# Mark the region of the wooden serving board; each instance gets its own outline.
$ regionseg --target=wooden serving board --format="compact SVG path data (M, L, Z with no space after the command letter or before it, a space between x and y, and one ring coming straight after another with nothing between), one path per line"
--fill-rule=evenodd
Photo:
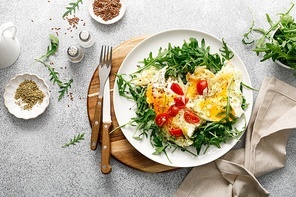
M136 150L128 141L120 129L118 129L111 134L111 152L112 156L124 164L130 167L146 172L150 172L154 173L170 171L178 168L163 165L155 162L149 159ZM113 90L115 79L115 75L124 59L127 55L137 44L149 36L141 36L126 41L122 43L118 46L113 49L112 58L112 67L110 77L110 83L111 105L111 114L113 125L114 126L110 128L116 128L118 125L113 106ZM97 98L100 86L99 81L98 73L98 69L96 69L91 79L88 90L87 105L88 114L90 125L92 125ZM100 143L101 141L101 131L100 133ZM101 147L98 145L99 152Z

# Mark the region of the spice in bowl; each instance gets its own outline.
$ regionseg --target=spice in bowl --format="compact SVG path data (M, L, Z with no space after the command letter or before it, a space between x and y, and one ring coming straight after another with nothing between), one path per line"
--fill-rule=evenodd
M45 96L45 94L41 91L36 83L32 80L25 79L22 83L21 82L16 90L14 98L17 100L16 103L18 105L23 109L26 110L31 110L36 104L40 104L42 103Z
M108 21L111 20L119 15L121 7L122 7L120 0L95 0L93 4L93 11L96 16L101 17L104 21Z

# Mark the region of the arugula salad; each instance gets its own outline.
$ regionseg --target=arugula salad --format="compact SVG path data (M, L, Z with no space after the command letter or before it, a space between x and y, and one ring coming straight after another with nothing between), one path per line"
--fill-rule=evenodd
M136 114L130 121L121 127L128 125L134 126L136 130L132 137L141 141L144 138L149 138L151 144L155 150L154 154L159 154L164 153L167 157L167 151L172 151L179 149L195 156L205 153L210 146L215 146L220 148L221 144L240 135L243 131L236 129L233 125L244 115L244 111L248 106L242 92L244 85L242 82L242 73L232 65L231 60L234 55L223 39L220 54L216 53L212 54L204 39L199 42L196 38L191 37L188 42L184 40L183 46L172 46L170 42L165 49L160 48L157 55L154 57L151 51L146 58L139 62L137 71L131 74L117 74L117 82L119 95L135 102ZM197 151L188 150L188 147L192 147Z

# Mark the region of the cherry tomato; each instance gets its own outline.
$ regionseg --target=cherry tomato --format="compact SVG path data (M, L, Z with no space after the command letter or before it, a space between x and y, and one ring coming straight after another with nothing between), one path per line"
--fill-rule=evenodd
M169 114L167 113L160 113L162 114L158 114L155 119L155 123L159 126L161 126L165 124L165 123L169 118Z
M208 86L208 85L206 80L199 80L197 83L197 84L196 88L199 95L203 95L204 94L204 90L209 87Z
M183 133L181 129L179 128L175 128L173 129L172 129L169 131L172 136L179 137L183 135Z
M187 110L186 110L184 114L184 117L185 121L191 124L198 123L200 122L200 118L195 114L191 111Z
M176 116L177 115L179 111L182 107L181 108L175 105L174 105L170 106L170 108L168 110L168 114L171 116Z
M188 98L185 98L185 104L183 99L182 97L175 97L174 100L176 106L181 107L179 106L184 106L185 108L185 105L188 101Z
M173 92L179 95L184 95L184 93L182 89L178 83L172 83L171 87L170 87Z

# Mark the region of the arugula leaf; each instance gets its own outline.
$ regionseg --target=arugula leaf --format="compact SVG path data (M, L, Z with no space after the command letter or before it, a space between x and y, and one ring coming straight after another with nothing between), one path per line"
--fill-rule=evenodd
M76 2L71 2L70 1L69 6L66 7L66 11L67 10L63 15L62 18L63 16L63 18L69 14L72 14L73 11L75 13L76 12L76 8L79 9L79 3L83 4L82 0L76 0Z
M233 58L234 56L233 52L231 51L224 40L223 38L222 40L223 48L218 51L220 51L222 56L227 60L229 60Z
M55 54L57 52L59 44L59 39L55 36L52 34L49 35L50 41L50 46L47 47L47 51L46 54L42 55L39 59L47 58L48 57Z
M70 141L62 146L62 148L64 148L71 145L76 145L76 143L78 143L82 140L84 140L84 137L85 133L80 134L79 132L79 134L75 136L71 139L70 140Z

